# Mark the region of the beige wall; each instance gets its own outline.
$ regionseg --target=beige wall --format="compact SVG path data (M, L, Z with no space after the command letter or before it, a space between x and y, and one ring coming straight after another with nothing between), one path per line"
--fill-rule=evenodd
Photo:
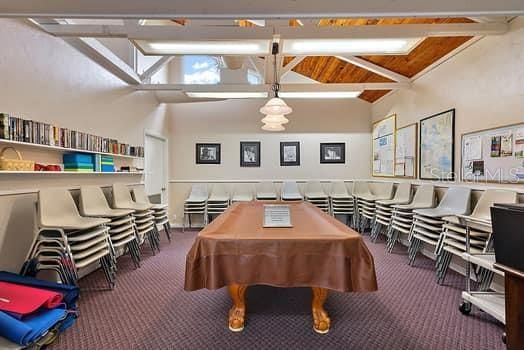
M502 36L485 37L438 67L414 82L412 88L395 92L385 97L372 106L373 122L393 113L397 113L397 126L401 127L436 113L453 108L456 108L455 124L456 128L455 141L455 171L460 172L461 134L477 130L517 123L524 122L524 16L512 21L511 32Z
M145 128L162 133L167 125L165 106L159 105L152 94L135 91L127 85L60 39L48 35L19 20L0 19L0 41L2 45L0 52L0 112L18 113L28 118L107 137L114 137L123 142L142 145ZM141 176L125 175L63 175L40 174L14 175L0 174L0 270L17 271L24 259L32 239L34 226L33 212L36 196L33 190L45 186L59 186L74 187L83 184L109 185L116 181L130 183L142 182ZM39 151L29 147L18 147L26 158L46 163L61 163L61 153ZM28 194L11 194L24 191Z
M370 171L371 146L370 141L370 104L360 100L287 100L294 110L288 117L290 121L284 133L271 133L262 131L260 119L263 117L258 110L265 102L264 100L235 100L173 105L169 107L170 119L170 196L172 215L182 218L182 204L190 189L192 181L196 180L212 182L220 180L255 181L263 179L275 180L290 179L334 179L367 178ZM195 165L195 146L196 142L214 142L221 143L221 155L222 161L220 165ZM346 142L346 164L319 164L320 142ZM240 141L261 141L261 167L253 168L240 167ZM280 167L280 141L301 141L301 167Z

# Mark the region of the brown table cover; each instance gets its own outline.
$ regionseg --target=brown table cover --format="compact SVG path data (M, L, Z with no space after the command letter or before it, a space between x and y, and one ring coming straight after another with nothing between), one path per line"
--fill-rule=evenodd
M232 284L241 284L250 285L261 284L279 287L320 287L345 292L351 291L364 292L377 290L377 285L373 258L360 235L334 218L307 202L289 203L293 228L263 228L264 202L245 202L235 204L213 221L199 233L186 259L185 290L190 291L204 288L216 289Z

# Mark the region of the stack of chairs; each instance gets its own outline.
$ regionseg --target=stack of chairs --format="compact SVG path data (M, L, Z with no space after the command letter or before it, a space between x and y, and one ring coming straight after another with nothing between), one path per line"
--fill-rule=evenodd
M359 228L360 232L364 232L367 227L372 227L375 220L376 201L381 200L387 200L392 198L393 194L394 187L392 181L387 183L374 183L374 190L370 190L372 189L368 185L368 189L367 193L363 193L358 196L359 213L360 217L359 224Z
M232 203L239 202L248 202L253 200L253 187L251 184L245 183L247 184L236 184L234 188L234 192L231 201Z
M151 203L149 197L145 191L145 187L141 186L133 189L133 195L135 202L144 203L151 206L151 210L153 211L154 220L157 227L163 227L167 238L169 242L171 241L170 226L168 216L168 204L154 203L156 204Z
M208 223L207 213L207 208L208 192L207 185L199 183L200 184L193 184L191 190L189 197L185 200L184 204L183 223L183 231L185 231L186 221L189 223L189 228L191 228L191 215L202 215L204 227Z
M360 223L362 215L362 211L363 203L359 198L363 196L372 196L369 186L368 182L358 181L354 181L352 189L352 196L354 200L354 207L355 211L353 216L352 225L353 229L360 229Z
M271 182L261 182L256 185L256 200L277 200L278 198L277 192L276 192L274 184Z
M348 191L348 189L343 181L331 182L330 200L331 215L335 216L340 215L344 215L346 218L346 225L348 225L354 214L354 207L353 198Z
M376 200L375 220L374 220L371 232L371 240L375 243L381 233L385 234L391 223L394 205L409 204L412 198L412 188L411 183L404 182L398 185L393 199L385 200Z
M109 236L112 247L115 252L115 257L118 257L128 252L131 257L135 267L139 268L141 257L137 234L135 228L134 217L132 216L133 210L127 209L111 209L101 188L94 186L82 186L80 190L79 205L79 209L82 216L108 219L110 221L106 224L109 228Z
M330 204L328 195L325 192L320 182L318 181L308 181L306 184L305 192L304 194L305 200L311 203L319 208L326 213L330 214Z
M160 252L160 247L159 236L155 221L151 204L143 203L138 203L133 200L129 189L125 184L115 183L112 187L112 207L115 209L122 209L133 210L132 215L134 219L135 229L137 234L139 246L140 245L144 244L146 237L148 241L153 254L155 254L155 250Z
M76 285L78 279L100 265L104 272L109 287L113 290L116 279L116 270L114 254L106 225L110 220L101 218L85 218L80 215L71 193L66 189L51 188L38 191L37 220L39 228L31 247L26 261L22 269L22 275L36 276L38 272L46 270L55 272L62 283Z
M443 218L447 216L466 215L470 213L471 209L471 189L463 187L450 187L447 191L437 207L429 209L420 209L414 210L413 223L409 238L408 255L408 264L412 266L416 258L416 256L420 248L424 243L431 246L436 247L442 235L444 222Z
M414 215L413 211L418 209L433 208L436 204L436 199L434 187L433 185L425 184L419 186L413 198L413 201L409 204L393 205L393 212L391 220L391 224L387 232L387 238L386 249L390 254L393 250L395 245L399 238L400 234L405 234L409 236L411 229Z
M207 201L207 216L214 216L222 214L230 205L230 196L224 184L217 183L213 187L211 193Z
M303 200L303 198L302 194L301 194L297 184L295 181L284 181L282 185L281 192L281 200L284 201L299 201Z
M453 255L461 257L466 250L466 237L469 231L470 243L470 252L473 254L481 254L493 251L492 229L491 222L490 207L496 203L517 203L517 192L506 190L486 190L479 199L471 215L462 215L458 216L444 217L444 231L438 244L436 250L437 258L436 262L437 268L437 281L440 285L443 283ZM477 274L477 280L480 285L479 290L487 290L491 284L493 277L493 271L480 267L475 271Z

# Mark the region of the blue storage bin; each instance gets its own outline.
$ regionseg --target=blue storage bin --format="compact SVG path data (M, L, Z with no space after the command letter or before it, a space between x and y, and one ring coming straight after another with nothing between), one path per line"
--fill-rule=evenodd
M93 157L91 154L77 153L69 153L63 155L63 163L69 163L67 164L76 163L93 163Z
M114 166L110 165L102 165L101 167L101 171L104 172L114 172Z

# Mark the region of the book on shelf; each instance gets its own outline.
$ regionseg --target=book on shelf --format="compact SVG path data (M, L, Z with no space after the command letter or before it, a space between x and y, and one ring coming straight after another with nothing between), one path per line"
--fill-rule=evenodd
M25 119L18 115L7 113L0 113L0 139L12 140L13 141L44 145L75 149L81 151L86 151L124 155L138 157L144 157L144 150L143 146L132 146L128 144L118 142L118 140L94 135L66 128L63 128L45 123Z

